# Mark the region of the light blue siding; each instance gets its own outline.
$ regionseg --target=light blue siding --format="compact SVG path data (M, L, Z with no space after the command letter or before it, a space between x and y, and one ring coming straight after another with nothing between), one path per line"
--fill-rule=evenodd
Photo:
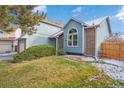
M33 37L29 37L29 48L30 46L41 45L51 45L55 46L55 39L51 39L44 37L32 36Z
M103 41L105 41L105 38L106 40L109 36L109 30L110 30L108 26L107 20L103 20L101 24L99 25L101 26L96 29L96 56L97 56L100 49L100 46Z
M45 44L50 45L54 45L55 47L55 41L56 43L55 39L51 39L48 37L56 33L61 30L61 28L54 26L44 23L40 23L40 25L35 27L37 28L37 32L34 34L29 36L28 39L28 47L32 47L31 46L42 44L40 45L47 45Z
M83 29L81 24L75 21L71 20L68 24L64 29L64 49L66 52L75 53L82 54L84 50L83 47L83 40L82 42L83 34ZM68 33L68 31L72 28L76 28L78 31L78 46L76 47L71 47L67 46L67 42L68 40L67 39L68 35L67 37Z

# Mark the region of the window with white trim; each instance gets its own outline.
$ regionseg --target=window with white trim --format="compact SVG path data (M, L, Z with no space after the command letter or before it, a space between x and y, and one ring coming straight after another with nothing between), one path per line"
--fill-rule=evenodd
M73 47L78 46L78 37L77 39L78 35L77 37L78 34L76 29L71 29L68 33L68 46L73 46L71 47L75 46Z

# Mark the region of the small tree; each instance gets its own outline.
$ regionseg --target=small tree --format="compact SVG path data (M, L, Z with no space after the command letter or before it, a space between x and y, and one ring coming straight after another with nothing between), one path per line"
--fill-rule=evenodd
M38 24L46 15L44 12L42 15L38 15L37 13L32 12L32 10L37 6L28 5L24 5L23 6L21 5L16 6L0 6L0 26L2 30L8 31L10 30L7 30L7 28L10 24L14 24L17 25L22 29L23 33L32 34L36 32L38 30L33 26L37 25L38 25Z

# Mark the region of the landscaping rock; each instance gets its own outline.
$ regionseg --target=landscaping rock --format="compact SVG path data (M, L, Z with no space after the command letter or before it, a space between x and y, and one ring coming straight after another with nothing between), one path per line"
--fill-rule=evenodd
M106 74L113 79L120 80L118 81L124 82L124 67L122 67L114 65L103 63L90 63L94 66L95 66L101 70Z

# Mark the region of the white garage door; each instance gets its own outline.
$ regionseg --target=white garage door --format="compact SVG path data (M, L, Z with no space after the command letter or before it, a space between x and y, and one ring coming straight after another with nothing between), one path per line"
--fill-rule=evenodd
M7 52L12 51L12 41L0 41L0 53L3 53Z

